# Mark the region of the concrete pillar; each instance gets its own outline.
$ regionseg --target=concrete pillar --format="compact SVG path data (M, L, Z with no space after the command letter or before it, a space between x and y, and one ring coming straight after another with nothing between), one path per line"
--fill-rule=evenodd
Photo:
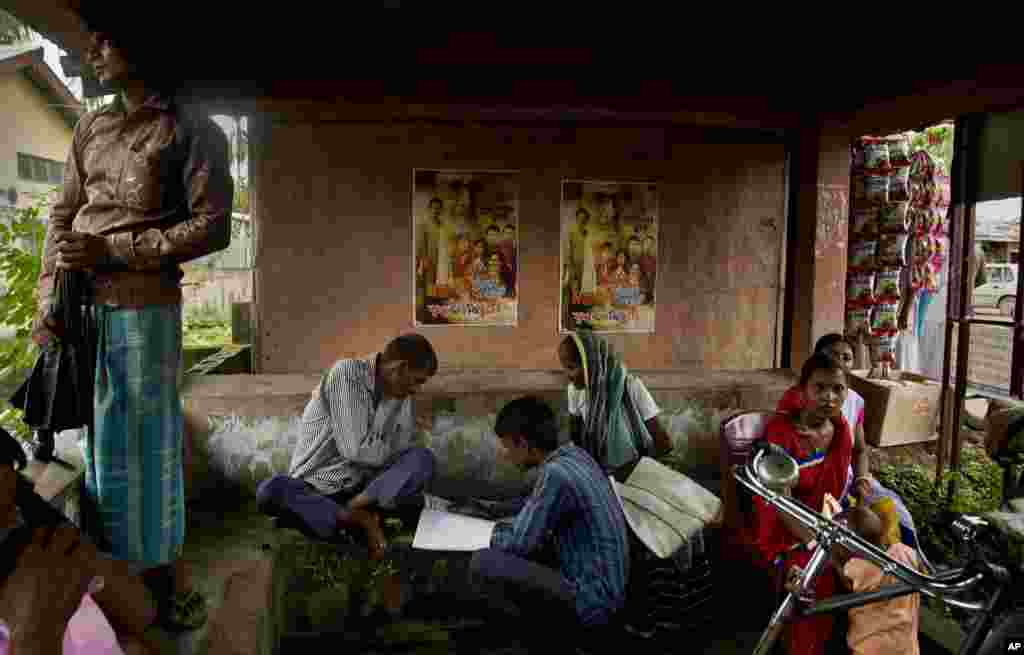
M791 367L797 370L811 353L815 341L827 332L843 332L848 231L849 185L849 157L850 135L843 125L826 123L801 131L793 153L791 184L795 185L795 224L788 249L791 286Z

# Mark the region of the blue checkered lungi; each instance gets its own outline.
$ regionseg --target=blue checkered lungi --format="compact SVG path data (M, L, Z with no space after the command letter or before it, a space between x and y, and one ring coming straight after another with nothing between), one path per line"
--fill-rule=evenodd
M171 562L179 556L185 533L183 465L183 412L177 385L182 362L182 325L180 305L154 305L137 308L100 305L95 308L98 337L94 403L95 411L94 425L81 442L86 468L86 489L95 519L88 529L111 556L150 568Z

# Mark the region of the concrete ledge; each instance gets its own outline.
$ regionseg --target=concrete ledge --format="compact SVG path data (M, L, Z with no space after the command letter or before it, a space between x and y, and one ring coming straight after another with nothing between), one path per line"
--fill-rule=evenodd
M74 469L69 469L59 464L53 463L46 464L30 459L29 464L23 472L35 485L36 492L47 501L51 501L64 493L66 489L81 478L84 474L84 461L80 449L77 444L78 432L70 430L59 434L56 439L56 455L62 460L72 465Z
M212 375L199 377L182 391L186 415L186 433L192 445L192 494L236 488L251 496L260 481L288 471L290 458L302 431L302 412L320 378L307 375ZM564 438L569 432L564 376L560 371L452 368L441 370L415 399L416 440L437 456L437 482L451 480L461 485L483 483L497 494L527 484L521 473L497 459L497 443L492 431L496 413L510 400L525 393L535 394L556 409ZM737 371L663 370L638 372L662 410L661 420L674 442L673 465L687 471L718 468L718 428L722 419L740 410L772 409L795 378L789 371L767 370Z
M75 524L79 524L81 490L84 484L84 462L78 443L78 430L68 430L57 435L55 450L58 458L72 465L72 470L55 463L45 464L31 459L23 474L34 483L36 492Z
M209 375L196 378L182 393L186 408L207 414L252 417L300 415L319 381L320 376L299 374L274 375ZM775 397L769 403L772 407L782 393L774 394L779 389L784 389L795 381L795 375L786 370L712 371L698 369L694 370L634 370L652 392L664 391L687 395L702 395L711 392L729 392L751 397L754 405L760 406L767 402L758 391L763 388ZM476 394L563 393L567 382L562 372L553 370L528 370L444 368L425 385L420 396L431 397ZM753 404L740 402L745 407Z

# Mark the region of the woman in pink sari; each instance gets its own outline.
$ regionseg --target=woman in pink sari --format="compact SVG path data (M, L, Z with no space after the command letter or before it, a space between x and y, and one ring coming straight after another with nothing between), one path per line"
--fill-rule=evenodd
M847 395L846 373L839 363L827 355L816 353L807 360L801 371L800 388L805 399L801 409L787 414L780 414L769 422L764 435L767 440L781 446L795 458L800 467L799 479L790 494L819 513L824 507L826 494L838 499L844 490L853 454L853 440L849 426L841 411ZM750 535L756 560L761 567L783 574L794 566L805 566L811 554L802 546L812 537L800 525L781 515L759 498L754 498L756 512ZM791 625L785 640L789 655L821 655L831 635L833 616L826 614L797 621ZM816 579L813 591L817 598L825 598L836 593L838 586L834 570L826 569Z

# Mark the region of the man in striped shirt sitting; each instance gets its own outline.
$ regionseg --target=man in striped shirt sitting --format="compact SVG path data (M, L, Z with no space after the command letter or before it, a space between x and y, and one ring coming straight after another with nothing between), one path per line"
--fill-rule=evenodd
M575 627L571 643L598 638L625 605L629 558L627 528L623 511L608 478L589 453L571 443L559 445L558 425L554 412L538 398L524 397L507 404L498 415L495 430L499 440L499 455L521 468L542 467L532 494L511 523L498 523L491 538L491 547L474 553L470 567L472 578L482 591L496 593L562 632ZM551 633L539 631L550 638Z
M386 544L380 521L380 513L422 509L422 491L434 475L435 459L429 449L413 446L414 424L412 397L437 370L437 355L428 340L419 334L406 334L390 342L383 352L361 359L338 360L315 389L303 415L301 436L292 457L289 474L272 477L259 485L258 500L261 510L269 515L298 521L318 538L331 539L339 529L360 528L366 533L370 556L376 559L383 557Z

